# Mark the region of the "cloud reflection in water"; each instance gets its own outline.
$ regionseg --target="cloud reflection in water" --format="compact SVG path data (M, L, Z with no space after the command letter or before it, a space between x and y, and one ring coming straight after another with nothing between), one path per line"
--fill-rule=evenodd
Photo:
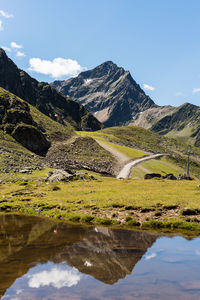
M46 270L27 276L29 277L28 286L32 288L38 288L44 286L50 286L50 285L56 288L69 287L76 285L77 285L81 278L81 276L78 271L74 268L70 270L64 270L59 267L55 266L50 270L46 271Z

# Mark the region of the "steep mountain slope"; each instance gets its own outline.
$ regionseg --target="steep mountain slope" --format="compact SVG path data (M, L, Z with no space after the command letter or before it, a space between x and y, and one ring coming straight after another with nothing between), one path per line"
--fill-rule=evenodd
M200 107L193 105L189 103L186 103L174 109L171 113L166 115L152 125L151 130L161 134L170 136L174 137L176 136L187 142L189 142L193 144L198 147L200 146Z
M25 72L19 69L18 68L11 59L8 58L4 50L0 48L0 86L11 92L39 109L43 113L55 120L63 124L69 123L75 128L81 130L99 130L102 126L96 118L91 114L81 105L74 101L64 96L59 93L53 88L48 84L43 82L39 82L31 77Z
M63 168L67 170L73 170L86 168L92 170L108 174L113 174L115 162L113 157L102 148L91 138L79 138L76 134L71 125L63 125L53 120L46 116L37 109L18 97L0 87L0 172L7 173L17 172L21 169L26 168L35 169L47 166Z
M200 107L194 105L189 103L186 103L178 107L167 106L159 107L155 107L148 109L141 113L137 114L135 118L129 125L139 126L156 132L162 135L166 135L170 137L177 138L187 144L193 145L199 148L200 144Z
M22 168L27 167L32 169L39 168L43 165L43 158L39 155L45 155L51 145L58 140L67 140L76 134L70 125L64 126L54 121L20 98L0 87L0 172L14 172L18 171Z
M71 97L78 102L82 104L91 112L107 127L127 124L132 120L136 114L149 108L156 106L152 100L148 97L140 87L133 79L130 73L122 68L117 67L117 65L110 61L108 61L91 70L81 73L75 78L64 81L56 81L50 84L65 95Z
M176 108L172 106L155 106L157 107L153 107L146 110L137 114L132 122L129 123L129 125L133 126L137 126L142 127L146 129L150 129L154 123L155 123L167 115L173 113Z

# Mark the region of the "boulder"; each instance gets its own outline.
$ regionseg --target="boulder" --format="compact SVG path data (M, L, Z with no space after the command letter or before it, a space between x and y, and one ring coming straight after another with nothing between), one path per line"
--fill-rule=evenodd
M171 173L170 174L166 174L166 175L162 177L163 179L172 180L177 180L177 177L175 176Z
M150 174L145 174L144 179L148 179L157 178L162 178L161 174L157 173L148 173Z
M40 132L37 128L30 125L22 124L18 124L20 125L17 125L12 133L12 135L15 139L17 141L23 145L25 147L31 151L37 154L42 155L46 153L50 146L51 145L44 134Z
M47 175L45 179L46 183L47 181L52 182L57 182L62 181L67 182L73 180L74 176L75 175L70 174L67 172L61 169L55 169L51 171L47 174Z
M52 182L57 182L61 181L68 182L74 180L95 180L97 179L93 176L86 173L81 173L71 174L61 169L55 169L49 172L44 180L47 182L47 181Z
M3 123L5 123L16 124L21 122L26 124L35 125L32 118L31 114L27 111L18 109L10 109L9 111L8 109L3 119Z

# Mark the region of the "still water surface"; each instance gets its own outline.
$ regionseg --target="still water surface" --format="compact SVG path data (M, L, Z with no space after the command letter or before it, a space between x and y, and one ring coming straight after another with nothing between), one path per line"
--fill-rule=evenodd
M169 299L184 300L200 300L200 238L189 240L179 236L171 237L162 236L152 233L96 227L92 228L71 225L64 223L55 223L51 220L15 215L0 215L0 300L59 300L63 299L76 300L95 300L99 299L126 300L132 299L141 300Z

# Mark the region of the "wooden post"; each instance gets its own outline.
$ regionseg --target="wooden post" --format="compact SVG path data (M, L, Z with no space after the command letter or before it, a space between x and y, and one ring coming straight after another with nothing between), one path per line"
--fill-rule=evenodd
M187 166L187 174L186 172L187 175L188 180L190 176L189 166L190 168L190 154L191 154L189 150L188 152L187 155L188 153Z

